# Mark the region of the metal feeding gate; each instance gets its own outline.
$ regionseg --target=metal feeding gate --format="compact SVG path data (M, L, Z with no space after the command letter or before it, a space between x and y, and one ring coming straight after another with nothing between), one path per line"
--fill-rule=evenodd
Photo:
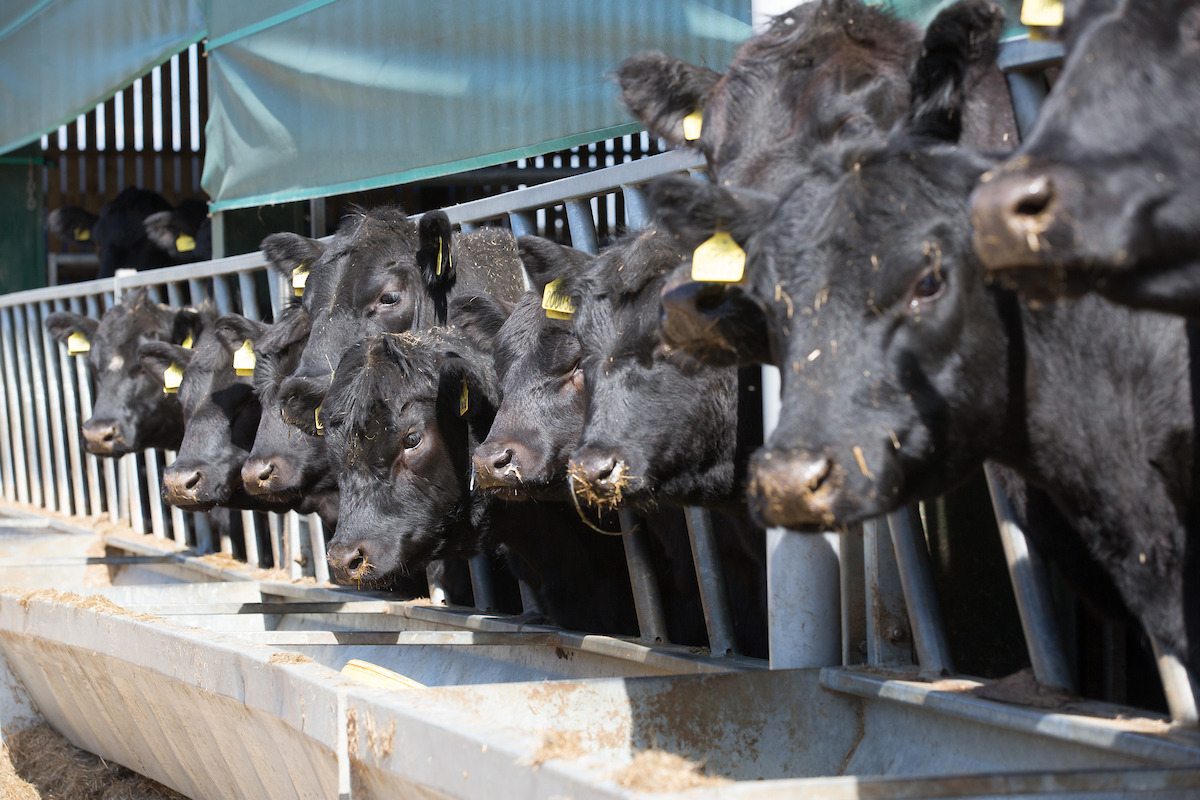
M83 595L0 593L0 706L0 726L43 717L75 743L195 797L467 797L526 796L618 797L664 791L696 796L857 798L1006 796L1189 797L1200 791L1200 736L1120 706L1077 700L1050 709L996 702L976 693L983 684L954 674L933 585L927 545L916 508L906 508L836 535L767 532L770 663L737 655L709 514L689 508L687 522L711 647L706 653L666 642L664 613L641 537L627 515L622 522L641 636L635 639L560 630L489 614L489 578L479 563L471 565L478 610L294 580L328 578L319 519L242 512L248 567L286 564L291 582L213 563L196 554L236 549L234 540L214 541L205 516L163 506L159 498L160 471L174 454L150 450L115 460L96 459L82 450L78 427L92 412L86 364L51 339L42 322L51 312L67 310L97 318L126 292L144 286L155 300L179 306L211 298L219 310L261 319L260 297L277 313L290 292L256 253L0 297L0 476L5 498L74 516L103 515L164 541L97 534L14 512L0 522L0 585L71 589ZM700 155L677 151L445 209L463 229L506 222L516 236L537 232L547 209L564 206L572 245L596 253L595 210L621 195L631 229L649 222L640 186L657 176L687 171L704 180ZM988 481L1035 674L1041 686L1071 690L1071 677L1050 609L1045 577L989 470ZM1055 57L1020 41L1004 50L1022 130L1037 107L1020 69ZM1177 682L1165 657L1164 680L1176 719L1196 718L1186 677ZM762 378L765 430L778 418L778 372L767 367Z

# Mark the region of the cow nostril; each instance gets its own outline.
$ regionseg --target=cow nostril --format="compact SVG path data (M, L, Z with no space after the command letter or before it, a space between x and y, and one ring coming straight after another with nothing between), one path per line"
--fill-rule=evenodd
M275 466L272 462L267 462L259 471L256 477L261 482L265 482L269 480L274 472Z
M190 491L196 489L201 482L202 476L199 471L195 471L184 483L184 488Z
M1047 209L1054 196L1054 188L1052 182L1046 176L1040 176L1032 181L1018 195L1014 209L1014 213L1019 216L1037 216Z
M832 473L832 461L826 457L811 462L802 468L801 477L806 487L812 492L818 491Z
M510 448L506 448L504 451L496 456L493 461L493 469L501 469L512 463L514 456L514 451Z

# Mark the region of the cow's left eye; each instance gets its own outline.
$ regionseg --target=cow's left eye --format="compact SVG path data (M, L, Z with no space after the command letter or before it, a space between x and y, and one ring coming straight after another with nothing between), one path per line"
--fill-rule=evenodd
M921 277L914 288L910 306L914 308L921 302L930 300L940 295L944 289L945 283L939 270L932 269Z
M383 294L380 298L379 303L382 305L394 305L400 302L403 293L399 291L391 291Z
M403 444L406 450L412 450L419 446L422 440L421 435L417 432L411 432L405 436Z

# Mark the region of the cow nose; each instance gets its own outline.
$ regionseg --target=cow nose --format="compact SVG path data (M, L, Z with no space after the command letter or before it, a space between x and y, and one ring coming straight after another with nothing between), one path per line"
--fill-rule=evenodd
M1047 246L1043 234L1053 225L1059 192L1052 178L1044 174L1015 173L999 176L978 186L972 199L972 217L975 230L975 245L980 255L988 265L1022 264L1038 260Z
M88 451L94 454L106 454L112 452L117 440L117 424L112 422L101 422L97 423L88 422L82 429Z
M166 490L168 502L185 501L195 500L203 480L203 473L198 469L167 469L164 474L164 489Z
M629 473L629 468L622 452L615 449L596 449L586 448L579 451L572 457L569 468L572 490L576 496L591 504L617 506L622 503L622 495L633 487L635 481Z
M241 473L241 478L248 492L253 494L262 492L268 489L270 484L277 473L275 461L271 459L250 459L244 463Z
M485 442L478 447L473 460L475 471L481 486L488 487L516 484L521 481L521 474L514 447L506 442Z
M749 489L751 514L766 527L810 528L821 525L832 525L835 520L833 509L842 488L844 471L837 469L832 459L825 456L815 456L801 452L792 453L770 450L755 458Z
M371 566L367 550L362 541L347 545L331 542L327 551L327 559L329 563L335 570L345 574L354 579L363 579Z

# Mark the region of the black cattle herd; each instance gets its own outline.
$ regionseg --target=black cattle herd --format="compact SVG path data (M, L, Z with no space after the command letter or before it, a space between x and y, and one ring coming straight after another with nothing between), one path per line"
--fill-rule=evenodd
M460 559L481 554L534 589L542 614L560 626L599 632L638 632L621 539L618 511L633 511L646 532L673 642L707 644L683 508L711 509L741 653L766 656L765 525L810 531L842 527L945 492L986 459L993 462L1032 544L1096 607L1128 617L1196 672L1200 589L1196 563L1195 315L1200 293L1200 5L1159 0L1068 0L1061 29L1067 56L1034 129L1020 143L1004 78L996 64L1003 13L987 0L967 0L943 10L925 31L856 0L818 0L783 14L742 46L725 74L656 53L628 59L613 72L625 104L653 134L706 155L709 179L665 177L647 187L656 222L613 240L597 255L495 227L457 233L442 211L412 221L397 207L352 212L328 242L285 233L266 238L262 252L298 295L269 325L201 308L167 308L134 291L98 320L57 313L46 324L60 342L81 333L97 388L94 415L83 427L89 451L111 457L153 446L180 451L163 478L166 501L184 508L317 512L332 535L327 554L339 581L423 593L426 567L437 564L458 602L471 599ZM90 228L116 258L132 259L126 217L153 212L154 242L208 242L187 209L149 208L144 197L122 196ZM760 363L781 369L783 405L778 425L763 444L755 376ZM66 233L87 223L63 213L54 222ZM520 611L514 590L501 590L499 605Z

